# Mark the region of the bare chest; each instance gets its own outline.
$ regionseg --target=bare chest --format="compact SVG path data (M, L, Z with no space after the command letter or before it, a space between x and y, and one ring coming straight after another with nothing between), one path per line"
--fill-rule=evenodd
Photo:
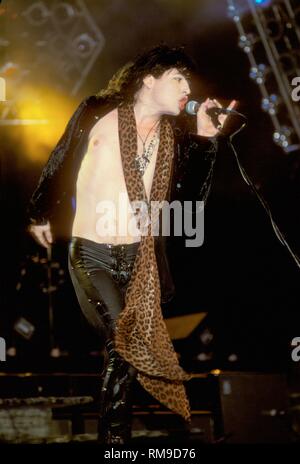
M116 115L111 114L109 119L104 118L96 123L90 132L87 150L82 162L79 172L77 184L88 183L88 190L99 199L109 192L110 197L126 191L126 186L120 149L120 144L118 128L118 123ZM147 152L148 145L144 145L138 136L136 140L137 152L135 155L140 160L143 153L148 155L149 161L142 176L147 196L149 199L155 170L158 148L158 142Z

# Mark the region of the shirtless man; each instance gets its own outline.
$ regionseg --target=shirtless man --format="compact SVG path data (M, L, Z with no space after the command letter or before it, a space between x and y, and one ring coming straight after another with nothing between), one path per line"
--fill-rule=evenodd
M136 224L132 201L128 193L130 171L124 172L126 158L122 158L121 139L127 137L120 127L121 123L126 125L126 117L122 122L120 108L125 103L130 103L134 122L137 153L132 153L135 170L140 172L143 183L145 200L150 201L158 160L160 145L174 138L162 123L164 116L177 116L184 108L191 90L188 78L191 67L191 61L182 50L161 46L141 55L120 78L112 99L109 91L100 94L104 102L110 102L103 112L99 111L89 124L82 123L86 138L85 148L82 153L80 166L75 179L76 210L72 227L69 255L69 269L74 288L83 313L102 339L105 347L106 358L104 363L100 405L99 439L106 443L124 443L130 436L130 386L140 367L134 365L117 352L114 341L117 320L125 305L125 295L128 287L141 240L141 233ZM37 206L44 181L42 180L31 201L31 233L38 242L45 247L49 247L53 241L50 221L45 213L42 223L35 211L43 209ZM207 99L200 107L197 114L197 138L208 140L218 132L206 112L208 108L221 105L215 100ZM69 125L69 140L75 137L72 131L80 127L80 122L87 121L88 110L86 103L73 124ZM62 149L57 147L57 153L65 152L61 167L70 149L63 140ZM226 115L218 117L222 126L225 121ZM54 170L50 169L52 182ZM234 107L234 100L228 107ZM103 221L104 211L107 220ZM122 85L122 78L127 85ZM42 178L47 178L47 172ZM118 79L114 78L114 85Z

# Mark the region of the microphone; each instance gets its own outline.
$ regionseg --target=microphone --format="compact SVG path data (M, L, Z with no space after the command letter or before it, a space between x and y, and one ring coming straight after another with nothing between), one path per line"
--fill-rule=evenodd
M222 126L218 119L219 115L223 114L227 115L238 116L242 118L246 121L247 121L247 117L243 114L235 110L226 108L220 108L216 106L215 107L207 108L206 113L211 119L214 126L221 132ZM185 109L186 113L190 115L196 115L201 104L196 101L192 100L191 100L186 104Z
M215 107L214 107L206 109L206 113L211 117L220 115L221 114L233 114L240 115L240 113L235 110L231 109ZM199 109L200 105L197 101L191 100L186 104L185 109L186 113L190 115L196 115Z

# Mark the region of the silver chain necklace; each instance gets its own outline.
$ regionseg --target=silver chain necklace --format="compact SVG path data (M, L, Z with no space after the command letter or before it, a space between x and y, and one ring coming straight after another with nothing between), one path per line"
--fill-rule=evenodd
M138 136L142 142L143 146L143 150L141 155L136 155L135 159L135 163L137 168L139 172L143 175L148 165L149 164L155 148L157 145L159 141L159 129L160 125L159 120L155 122L155 123L151 128L148 133L144 141L137 130L137 134ZM154 133L152 138L149 143L147 149L146 146L146 142L151 132L154 128L157 124L157 126Z

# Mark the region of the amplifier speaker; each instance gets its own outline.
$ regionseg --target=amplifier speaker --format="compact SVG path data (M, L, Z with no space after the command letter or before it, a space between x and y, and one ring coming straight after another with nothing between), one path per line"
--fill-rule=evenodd
M215 432L217 437L224 440L229 443L289 443L288 397L288 393L285 376L280 374L272 374L233 372L224 372L213 376L213 382L214 386L217 390L218 406L215 412Z

